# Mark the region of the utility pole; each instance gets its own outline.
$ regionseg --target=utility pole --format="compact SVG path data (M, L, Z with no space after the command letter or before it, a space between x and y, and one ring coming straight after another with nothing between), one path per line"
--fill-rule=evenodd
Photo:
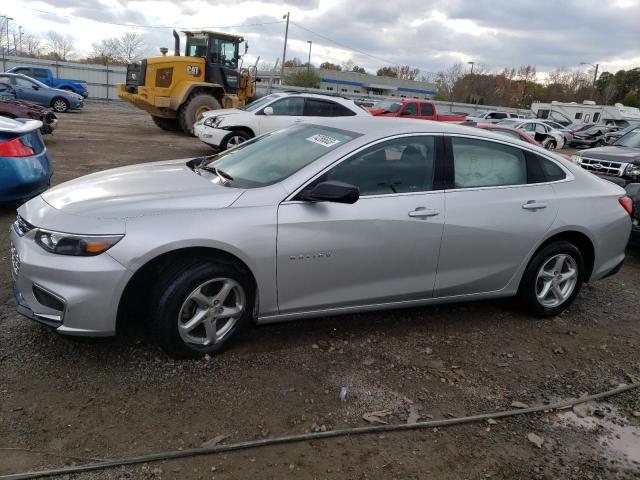
M594 65L590 63L586 62L580 62L580 65L588 65L594 68L593 89L593 94L595 98L596 86L597 78L599 66L599 64Z
M281 66L280 75L280 84L282 85L284 81L284 66L286 59L286 52L288 36L289 20L290 14L288 11L285 17L284 15L282 19L286 19L286 25L284 42L282 62Z
M310 70L310 60L312 44L312 43L313 42L308 40L307 42L309 45L308 66L308 73Z
M22 56L23 52L22 35L22 28L23 27L19 26L19 42L20 56Z
M9 25L9 21L14 19L11 17L6 16L6 26L7 46L7 54L9 54L10 46L10 42ZM15 39L14 42L15 44Z
M470 74L473 75L474 61L470 61L467 63L471 65L471 67Z

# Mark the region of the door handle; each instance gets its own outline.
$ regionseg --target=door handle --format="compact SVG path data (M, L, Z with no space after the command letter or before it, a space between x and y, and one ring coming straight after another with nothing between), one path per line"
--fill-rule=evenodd
M414 217L423 218L435 216L439 215L441 213L437 210L432 209L428 209L425 207L418 207L414 210L409 212L408 215L410 217Z
M540 202L533 201L535 200L531 200L522 205L522 208L528 210L533 210L533 211L546 208L548 204Z

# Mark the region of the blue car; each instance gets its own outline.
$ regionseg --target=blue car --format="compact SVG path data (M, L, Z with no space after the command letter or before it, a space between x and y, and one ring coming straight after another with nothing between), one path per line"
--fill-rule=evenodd
M42 124L39 120L14 120L0 116L0 202L19 202L24 201L41 193L49 187L52 173L52 169L40 131Z
M21 74L4 73L0 73L0 82L5 84L9 83L15 91L16 99L28 101L52 108L55 112L62 113L71 110L75 110L82 109L84 105L84 100L83 96L70 91L50 87L39 81Z

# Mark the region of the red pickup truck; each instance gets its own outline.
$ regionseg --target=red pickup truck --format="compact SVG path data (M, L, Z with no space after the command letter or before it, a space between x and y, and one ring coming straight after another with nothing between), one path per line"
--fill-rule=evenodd
M437 113L436 106L433 101L425 100L403 99L404 100L393 101L385 100L377 103L372 107L368 109L371 114L375 116L396 117L411 118L447 122L465 122L466 116L462 115L446 115Z

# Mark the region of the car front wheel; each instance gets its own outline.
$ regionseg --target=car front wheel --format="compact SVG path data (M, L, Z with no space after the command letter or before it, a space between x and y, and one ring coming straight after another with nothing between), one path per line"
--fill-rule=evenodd
M59 97L53 99L51 103L51 107L57 112L59 113L63 113L69 110L70 108L70 104L66 99Z
M221 149L224 150L232 148L239 145L244 142L251 138L250 135L245 132L241 131L233 131L223 139L221 146Z
M563 311L572 303L579 292L583 281L584 271L584 261L580 250L572 243L565 241L558 241L548 245L534 255L525 272L519 290L519 297L528 311L533 315L539 317L551 317L557 315Z
M161 346L167 354L174 358L200 358L207 354L214 354L223 350L252 319L254 296L252 284L245 274L230 264L218 262L214 260L201 259L180 264L168 269L156 288L154 303L155 308L154 325Z

